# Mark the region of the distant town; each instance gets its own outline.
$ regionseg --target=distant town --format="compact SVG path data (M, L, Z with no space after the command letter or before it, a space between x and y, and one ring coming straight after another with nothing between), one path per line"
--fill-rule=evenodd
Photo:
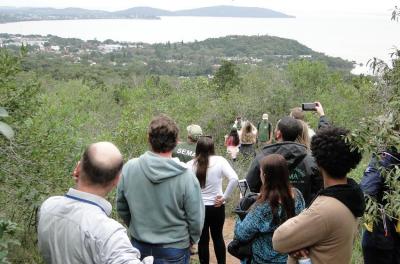
M123 48L143 48L143 44L127 42L115 42L111 40L105 41L104 43L96 40L86 42L87 44L80 48L75 46L65 45L61 46L52 44L52 40L54 36L28 36L18 35L4 34L0 34L0 47L14 47L29 46L31 51L38 51L58 53L60 54L67 53L86 53L94 51L98 51L104 54L119 50ZM106 44L110 42L113 44ZM82 43L85 43L83 40Z

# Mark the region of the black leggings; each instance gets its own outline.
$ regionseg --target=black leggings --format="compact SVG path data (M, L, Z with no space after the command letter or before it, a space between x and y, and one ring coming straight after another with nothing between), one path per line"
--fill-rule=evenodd
M204 225L198 246L198 250L199 258L201 264L209 264L209 241L210 237L209 234L211 231L211 236L213 241L214 249L218 264L226 264L226 250L225 243L223 237L223 227L225 219L225 207L223 204L221 207L205 206L205 218Z

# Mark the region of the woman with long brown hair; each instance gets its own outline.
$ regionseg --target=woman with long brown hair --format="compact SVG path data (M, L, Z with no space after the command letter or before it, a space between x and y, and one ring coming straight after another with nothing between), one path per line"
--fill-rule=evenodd
M241 242L245 242L252 241L252 256L251 263L255 264L268 263L286 263L288 255L279 253L273 250L272 243L272 236L274 231L277 227L288 219L298 214L304 209L305 203L301 193L297 188L292 188L289 182L289 171L287 163L284 157L278 154L272 154L265 157L261 162L261 169L260 174L262 185L259 197L246 216L243 220L238 219L235 228L235 238Z
M198 141L196 148L196 154L195 158L187 163L189 168L192 169L199 181L201 188L203 201L205 206L205 218L204 225L198 246L199 258L201 264L205 263L209 263L209 236L210 231L213 241L215 254L219 264L225 264L226 260L226 248L222 232L225 219L225 202L229 197L233 190L236 186L238 181L238 176L229 163L224 157L215 155L214 143L211 137L201 136ZM229 181L224 193L222 190L222 180L225 176Z
M245 156L255 157L256 154L254 146L257 140L257 129L250 121L246 121L245 124L239 132L240 144L241 144L240 149L240 153Z
M309 134L309 129L308 124L301 120L296 120L301 124L302 128L302 132L297 138L295 141L296 142L302 144L306 146L308 151L310 152L310 144L311 142Z

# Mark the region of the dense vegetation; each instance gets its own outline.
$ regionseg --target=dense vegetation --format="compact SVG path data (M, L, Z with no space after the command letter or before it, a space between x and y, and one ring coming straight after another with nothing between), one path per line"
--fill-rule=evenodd
M330 120L335 124L356 130L350 139L363 148L368 159L370 152L376 151L375 146L384 142L399 146L399 136L392 125L399 122L400 66L398 57L393 57L393 63L375 77L354 76L347 72L330 67L323 61L296 58L277 67L266 64L248 65L219 60L222 65L218 70L209 70L215 77L210 79L197 73L190 78L179 78L181 74L174 71L184 71L188 66L179 64L169 74L164 73L173 65L164 65L162 72L144 70L133 66L118 69L108 63L101 63L113 54L92 54L100 59L96 66L84 63L74 65L60 60L60 55L48 55L37 53L25 54L26 48L21 51L0 50L0 105L8 111L9 116L1 119L15 130L15 138L10 141L0 136L0 235L0 261L4 261L8 250L8 259L14 263L42 263L36 251L35 213L40 203L50 195L63 194L73 183L70 174L84 147L91 142L105 140L114 141L122 151L126 159L137 156L147 149L146 138L146 128L151 118L158 113L166 113L175 119L183 132L180 138L185 139L185 127L191 123L198 123L207 134L213 135L217 143L219 154L224 155L223 140L237 114L256 123L266 111L274 123L293 107L305 102L321 101ZM229 38L213 39L201 43L179 44L159 44L150 47L159 58L190 57L194 62L206 58L218 57L221 47L236 48L231 56L260 56L261 46L251 46L259 37L246 38L238 37L229 43ZM286 52L293 52L293 42L283 43L278 39L263 36L263 47L279 44ZM353 172L353 176L359 179L365 166L365 162ZM309 112L307 118L312 127L316 126L316 116ZM384 122L380 124L370 121L381 114ZM242 166L237 168L242 178L246 168ZM361 264L357 250L354 262ZM203 60L205 67L210 67L211 61ZM398 202L399 188L396 195L390 196ZM16 246L16 238L22 246ZM143 58L154 53L148 52Z

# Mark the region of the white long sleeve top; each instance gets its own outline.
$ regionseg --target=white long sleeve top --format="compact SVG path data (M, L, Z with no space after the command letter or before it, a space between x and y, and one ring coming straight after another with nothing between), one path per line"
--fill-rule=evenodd
M206 177L205 187L201 189L203 201L206 206L214 205L215 199L218 195L222 195L225 200L227 200L234 189L237 185L238 181L238 176L227 160L221 156L210 156L209 164ZM189 168L196 174L197 167L195 163L195 158L187 163ZM223 177L227 178L229 181L224 193L222 189L222 184Z

